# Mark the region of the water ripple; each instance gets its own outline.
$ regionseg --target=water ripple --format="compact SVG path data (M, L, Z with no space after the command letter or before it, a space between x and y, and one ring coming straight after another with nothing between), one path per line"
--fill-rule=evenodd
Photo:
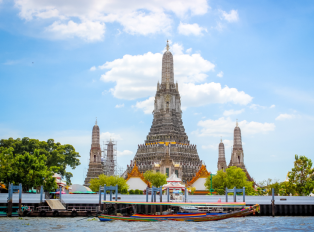
M121 221L103 222L91 220L87 218L48 218L23 218L21 219L13 217L15 218L0 218L0 231L10 232L13 231L34 232L41 231L74 231L78 232L101 231L120 232L155 231L187 232L202 231L289 231L293 230L306 231L314 231L314 222L313 217L255 217L233 218L220 221L204 222L179 222L175 221L153 222L127 222Z

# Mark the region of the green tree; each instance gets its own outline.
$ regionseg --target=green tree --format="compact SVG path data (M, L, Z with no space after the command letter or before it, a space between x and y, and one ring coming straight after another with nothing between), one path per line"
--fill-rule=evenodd
M226 187L229 189L236 187L237 188L241 188L245 187L246 189L246 195L256 195L255 191L253 187L253 182L248 181L247 178L246 173L240 168L232 166L226 169L226 172L223 172L223 170L218 171L216 175L212 177L212 185L215 190L216 191L221 194L226 192L225 191ZM205 184L205 186L209 191L210 187L210 177L207 177Z
M56 189L57 185L53 177L53 173L59 171L58 167L52 167L48 168L46 164L46 159L47 159L45 155L41 155L37 149L35 149L33 154L26 152L22 155L13 153L14 148L6 148L0 147L0 179L8 186L9 183L17 184L22 183L23 191L27 191L31 188L35 188L43 184L45 190L50 191Z
M262 196L266 195L266 191L264 191L264 189L260 187L257 187L256 193L258 196Z
M162 174L159 172L154 173L153 171L149 170L145 172L144 175L145 180L149 181L152 185L153 186L158 188L159 187L165 185L163 184L167 184L167 176L166 174Z
M313 192L314 187L314 183L313 176L314 170L312 167L312 161L306 157L305 156L301 156L295 155L294 168L292 168L291 172L288 173L289 181L289 182L293 187L297 194L301 196L308 195L312 192Z
M18 138L14 140L13 138L5 139L0 140L0 148L13 148L13 156L20 155L25 155L26 153L30 154L34 154L36 149L40 155L44 155L46 158L46 165L48 168L53 167L58 167L58 173L65 177L68 184L72 183L71 182L71 177L73 176L71 172L66 172L66 168L70 167L74 170L80 163L79 158L80 156L78 152L76 152L73 146L68 144L62 145L59 143L55 143L53 139L48 139L46 143L46 141L40 141L36 139L31 139L27 137L21 138L23 139Z
M101 186L103 187L104 185L109 186L114 186L118 185L118 192L121 193L125 193L125 191L127 191L129 187L127 184L126 180L122 177L116 176L107 176L103 174L102 174L97 178L91 179L90 184L90 189L95 192L98 192L99 190L99 186Z

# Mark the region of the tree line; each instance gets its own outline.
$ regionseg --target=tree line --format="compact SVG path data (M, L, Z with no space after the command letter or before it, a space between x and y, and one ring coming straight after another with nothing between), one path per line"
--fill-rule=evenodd
M56 189L57 185L54 178L52 177L55 172L66 178L67 185L71 185L71 177L73 177L73 173L65 171L68 166L74 169L80 164L79 158L80 156L73 146L68 144L63 145L58 142L56 143L53 139L49 139L46 141L40 141L37 139L31 139L27 137L14 139L12 138L0 140L0 182L3 182L7 187L9 183L17 184L22 183L23 191L27 191L32 188L36 188L42 185L44 186L45 191L50 191Z
M235 187L240 188L246 187L246 195L270 195L273 187L276 195L286 196L291 195L306 196L313 193L314 187L314 168L312 168L312 161L308 157L295 155L294 166L287 176L287 181L280 182L277 180L268 179L260 182L256 184L256 188L253 188L254 184L253 182L247 180L246 174L241 168L235 167L231 167L227 168L225 173L221 169L212 179L212 186L215 191L215 194L224 195L226 188L231 189ZM211 182L210 177L208 177L205 184L206 187L209 191Z

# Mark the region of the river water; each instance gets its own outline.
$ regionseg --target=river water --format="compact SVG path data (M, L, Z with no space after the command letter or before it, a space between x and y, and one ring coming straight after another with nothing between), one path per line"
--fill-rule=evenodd
M219 221L205 222L178 222L174 221L154 222L125 222L121 221L101 222L96 218L48 218L31 218L27 217L21 218L13 217L15 218L0 218L0 231L10 232L13 231L28 231L32 232L47 231L97 231L119 231L126 232L149 231L169 231L173 232L180 231L186 231L190 232L197 231L291 231L295 230L304 231L314 231L314 217L256 217L234 218Z

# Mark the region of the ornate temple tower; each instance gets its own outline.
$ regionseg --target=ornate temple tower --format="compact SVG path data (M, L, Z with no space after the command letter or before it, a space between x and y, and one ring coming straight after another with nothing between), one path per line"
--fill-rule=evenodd
M227 167L225 156L225 148L221 138L221 142L219 144L219 152L218 163L217 165L218 171L223 170L225 173L225 171Z
M110 139L107 143L106 145L107 147L105 153L106 151L106 157L104 161L104 169L105 175L112 176L116 174L116 168L117 164L116 157L116 149L115 147L116 143Z
M174 84L174 75L173 56L169 49L169 45L167 40L167 46L162 58L162 74L161 83L158 82L157 87L157 91L155 96L152 126L144 144L139 146L136 154L134 158L140 171L153 170L165 173L169 176L174 173L185 182L191 180L202 165L197 152L196 145L191 145L182 122L181 100L178 88L178 83ZM132 170L132 161L130 166L128 166L128 172Z
M234 130L234 135L233 148L231 158L229 165L230 166L235 166L240 167L243 169L245 169L244 160L244 155L242 146L241 131L239 127L238 126L238 122L236 122L236 126Z
M241 131L238 125L238 122L236 122L236 126L234 130L234 140L233 147L231 155L231 159L229 164L228 167L234 166L242 168L246 173L249 181L253 181L253 180L249 174L244 164L244 154L242 146Z
M92 133L92 141L90 153L90 157L89 168L87 173L87 177L85 179L84 186L87 186L87 188L90 184L90 180L94 178L99 178L97 177L101 174L103 174L103 167L101 161L101 157L100 138L100 134L99 127L97 124L97 119L96 122L93 128Z

